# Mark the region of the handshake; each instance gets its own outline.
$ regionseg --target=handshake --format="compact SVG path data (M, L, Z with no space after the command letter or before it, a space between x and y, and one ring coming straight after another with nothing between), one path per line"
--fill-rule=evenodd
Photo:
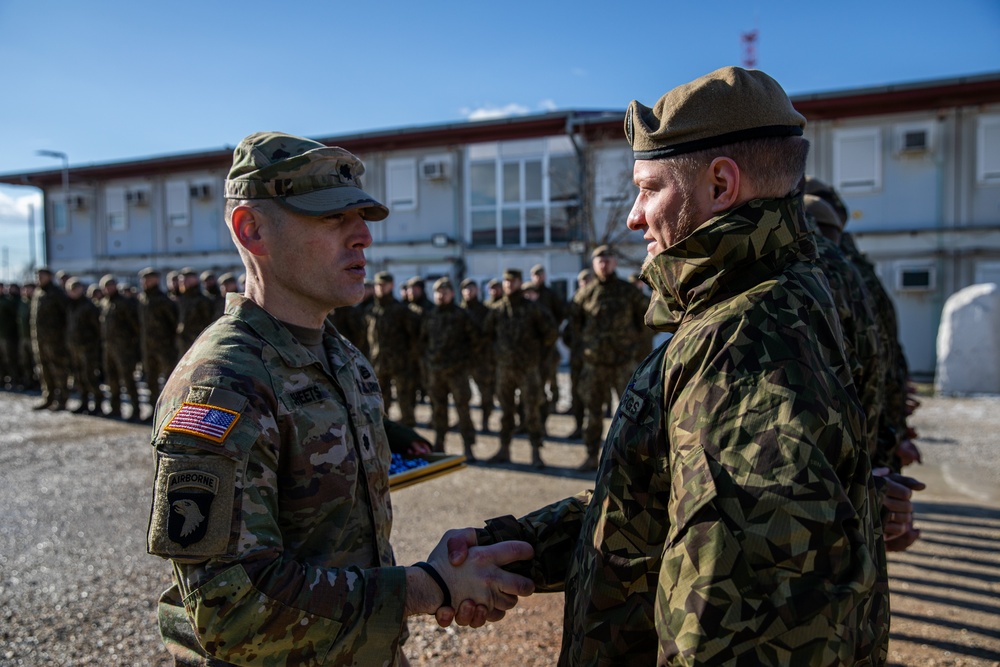
M532 558L534 554L531 544L519 541L508 541L486 546L477 546L475 529L467 528L451 530L445 533L426 561L406 568L407 584L405 615L434 614L439 625L446 627L454 621L461 625L476 627L501 620L507 611L516 606L519 597L525 597L534 593L534 583L528 578L507 571L501 568L511 563Z

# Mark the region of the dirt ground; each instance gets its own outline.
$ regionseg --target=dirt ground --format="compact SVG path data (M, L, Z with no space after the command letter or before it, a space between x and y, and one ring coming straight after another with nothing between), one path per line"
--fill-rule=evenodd
M168 564L144 553L152 469L148 427L71 414L30 411L38 397L3 392L0 396L0 665L168 665L155 625L155 601L169 580ZM1000 447L1000 399L927 398L914 418L925 462L911 472L929 485L918 497L918 522L924 536L907 552L890 556L892 602L891 665L920 666L1000 666ZM581 445L565 438L573 426L568 417L552 416L543 457L550 466L541 472L530 468L527 440L515 440L513 463L499 468L480 464L392 493L395 516L393 542L402 564L424 559L446 528L481 524L484 519L501 514L521 514L588 487L593 477L574 471L584 455ZM504 621L478 630L437 627L431 619L412 620L406 651L413 665L514 665L528 667L554 664L561 638L563 596L552 594L528 597ZM474 451L482 459L497 449L496 436L480 436ZM448 452L461 452L458 434L449 434ZM419 407L418 418L427 418L427 406Z

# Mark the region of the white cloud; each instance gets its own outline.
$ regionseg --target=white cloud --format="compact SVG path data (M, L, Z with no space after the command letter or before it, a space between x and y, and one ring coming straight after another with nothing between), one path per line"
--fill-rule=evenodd
M543 99L539 104L540 109L548 112L555 111L559 108L554 101L550 99Z
M29 208L33 205L37 221L40 214L42 200L41 194L36 191L31 191L25 194L18 194L18 190L25 192L23 188L6 188L0 187L0 218L6 222L10 219L17 219L26 224Z
M501 107L489 105L484 106L474 109L464 108L459 111L470 121L487 120L527 114L531 111L528 107L515 103L510 103Z

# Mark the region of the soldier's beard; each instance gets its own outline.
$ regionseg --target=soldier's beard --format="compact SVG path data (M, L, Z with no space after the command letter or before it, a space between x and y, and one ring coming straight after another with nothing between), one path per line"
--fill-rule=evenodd
M694 197L689 193L684 194L674 222L668 228L670 232L670 247L677 245L689 236L711 216L704 216L696 205ZM642 264L641 271L645 273L656 257L668 248L664 248L658 253L649 253Z

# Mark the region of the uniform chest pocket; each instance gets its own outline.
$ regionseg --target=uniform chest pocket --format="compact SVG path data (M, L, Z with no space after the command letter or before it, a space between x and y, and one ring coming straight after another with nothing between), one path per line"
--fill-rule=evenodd
M670 517L670 527L667 538L668 545L673 546L683 535L700 510L717 497L717 490L704 449L700 444L680 457L674 457L671 463L671 486L668 513Z

